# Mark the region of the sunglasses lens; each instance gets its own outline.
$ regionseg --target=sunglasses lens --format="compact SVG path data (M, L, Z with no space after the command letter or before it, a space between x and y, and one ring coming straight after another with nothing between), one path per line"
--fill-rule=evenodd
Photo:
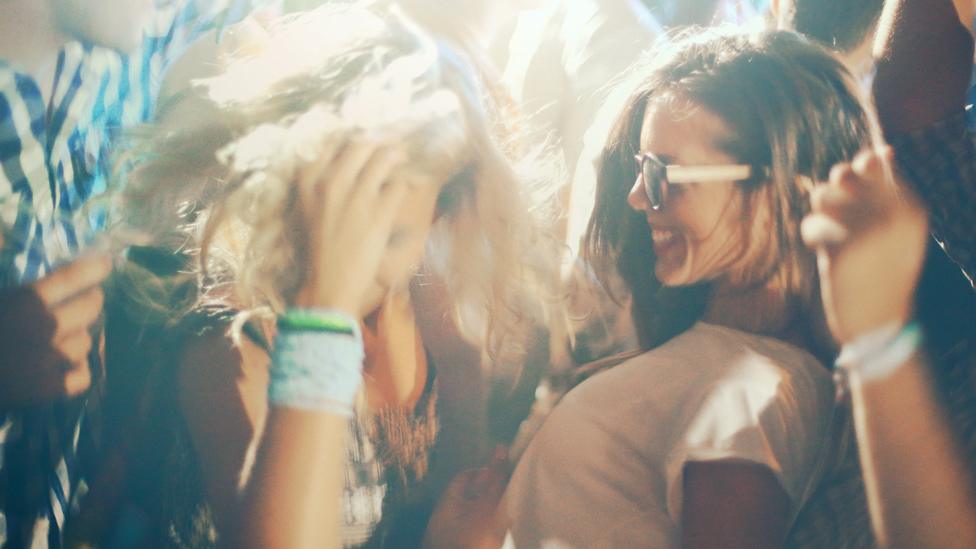
M641 167L641 175L646 195L654 209L660 208L663 201L663 175L658 166L654 163L652 159L646 157L642 160Z

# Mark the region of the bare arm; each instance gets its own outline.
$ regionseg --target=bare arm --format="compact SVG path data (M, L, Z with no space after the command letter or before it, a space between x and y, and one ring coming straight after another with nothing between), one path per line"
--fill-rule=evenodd
M341 495L344 436L348 420L338 415L274 407L269 414L266 433L244 501L245 512L240 518L238 534L227 546L240 547L338 547L339 503Z
M976 503L972 498L970 475L934 390L927 363L919 356L886 379L872 382L862 382L854 375L851 380L854 417L872 522L880 544L889 548L944 549L971 547L976 537Z
M967 29L972 26L974 15L974 4L973 0L954 0L954 4L960 21Z
M786 537L791 508L790 499L770 469L759 464L733 461L691 462L684 469L684 499L682 514L682 547L689 549L721 548L726 549L746 549L781 548Z
M200 467L208 499L220 532L228 530L239 512L241 491L250 473L254 452L267 417L268 356L262 349L244 337L237 348L224 333L215 331L189 343L179 371L179 401Z
M268 406L268 354L245 337L237 347L223 333L213 332L189 345L180 373L180 403L189 428L204 480L206 493L224 544L229 547L321 547L337 541L342 465L347 419L338 415L317 413ZM255 515L262 517L260 521L249 518ZM261 452L254 459L260 443ZM262 431L269 433L262 440Z
M391 181L392 173L405 161L404 153L376 143L360 142L347 143L335 139L326 143L316 161L305 167L299 175L296 189L300 210L294 213L304 221L309 259L305 281L290 307L338 310L351 318L360 318L367 304L395 217L407 189L402 181ZM344 439L349 419L336 407L304 408L300 401L285 400L269 407L267 423L257 448L254 468L240 496L240 509L224 532L223 542L230 547L318 548L338 546L340 506L343 485ZM361 375L361 359L342 352L334 356L336 362L318 367L336 367L335 373ZM296 373L273 355L271 369L285 381ZM341 344L347 351L353 342L362 351L362 341L326 339L316 344ZM315 348L316 356L328 356L327 349ZM272 377L268 389L275 388L276 379ZM279 332L276 341L289 336ZM352 396L349 402L339 402L352 408ZM308 355L294 355L292 361Z
M887 376L866 381L855 362L850 368L851 390L860 456L874 532L884 547L935 548L969 547L976 538L976 500L973 496L971 472L933 389L928 363L916 355ZM884 166L891 156L866 151L851 164L834 167L829 184L818 186L813 193L813 213L803 224L804 239L817 249L824 305L832 332L845 345L885 325L905 323L912 318L915 293L926 248L927 228L926 212L916 200L886 178Z

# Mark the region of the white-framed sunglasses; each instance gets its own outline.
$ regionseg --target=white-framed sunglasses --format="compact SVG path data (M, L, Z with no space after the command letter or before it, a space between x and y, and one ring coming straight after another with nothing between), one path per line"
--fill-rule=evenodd
M667 164L652 153L645 152L635 155L636 167L636 177L641 180L642 186L652 208L657 211L662 207L667 197L670 185L674 184L732 182L740 182L749 180L768 170L758 170L751 165L741 164L709 165L691 166Z

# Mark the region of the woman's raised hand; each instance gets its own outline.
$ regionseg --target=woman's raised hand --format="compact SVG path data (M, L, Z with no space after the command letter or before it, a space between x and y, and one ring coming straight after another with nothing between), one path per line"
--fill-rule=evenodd
M361 315L369 291L374 282L392 227L395 215L405 195L407 185L395 172L406 161L406 155L399 149L375 142L332 140L323 145L319 156L299 173L298 188L307 248L305 280L292 306L338 309L356 317Z
M832 169L828 182L814 187L811 192L812 212L802 223L803 240L817 251L822 295L829 325L835 337L842 343L887 324L907 322L913 314L915 290L924 261L928 231L928 214L909 189L896 176L893 182L893 153L889 146L879 151L871 150L862 152L850 163L839 164Z

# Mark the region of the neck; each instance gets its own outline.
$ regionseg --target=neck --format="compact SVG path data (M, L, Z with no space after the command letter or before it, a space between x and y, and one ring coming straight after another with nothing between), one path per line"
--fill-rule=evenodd
M751 333L791 340L790 332L794 324L795 313L783 292L778 289L775 284L771 283L764 286L749 289L733 288L717 285L709 300L703 319L707 322L732 328Z
M773 285L747 291L716 290L707 306L703 321L773 338L790 343L811 353L825 365L832 363L836 356L837 348L827 326L823 309L817 305L808 310L792 302Z
M0 58L34 78L41 86L42 90L46 89L47 80L52 79L59 51L70 39L56 27L53 11L48 0L8 0L3 5L3 17L0 17Z

